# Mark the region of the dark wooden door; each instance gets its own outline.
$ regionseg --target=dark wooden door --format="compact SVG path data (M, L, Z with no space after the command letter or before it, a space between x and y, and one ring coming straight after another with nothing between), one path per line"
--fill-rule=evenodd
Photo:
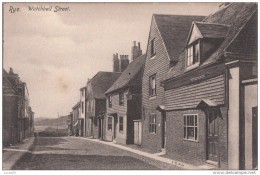
M215 161L213 162L218 162L218 151L219 153L218 146L218 119L219 119L218 115L217 110L209 110L208 112L207 129L207 152L208 160Z
M256 169L258 164L258 122L257 107L253 107L252 110L252 153L253 157L251 158L253 158L252 162L253 166L253 169Z
M166 117L165 112L162 112L162 128L161 126L162 132L162 149L164 149L166 145Z
M114 141L116 139L117 135L117 122L118 124L117 116L115 116L114 119Z

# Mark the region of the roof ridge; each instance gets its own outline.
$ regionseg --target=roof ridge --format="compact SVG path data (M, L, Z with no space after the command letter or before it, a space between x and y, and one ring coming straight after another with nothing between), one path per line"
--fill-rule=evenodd
M231 26L227 24L217 23L203 22L204 21L200 22L202 21L194 21L195 24L199 23L200 24L206 24L219 25L230 27Z
M151 14L154 16L179 16L192 17L204 17L204 15L187 15L173 14Z

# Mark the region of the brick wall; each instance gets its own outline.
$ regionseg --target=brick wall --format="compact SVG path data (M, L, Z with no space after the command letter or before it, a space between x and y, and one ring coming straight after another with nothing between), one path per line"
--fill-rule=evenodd
M207 159L206 133L207 132L206 127L207 127L206 122L206 116L204 111L200 110L181 110L175 111L167 112L166 117L166 129L167 127L166 136L166 153L171 157L176 160L182 161L196 165L200 165L204 164ZM223 169L227 168L227 108L222 106L220 110L221 112L221 116L219 119L219 140L220 160L220 168ZM194 141L184 140L184 121L183 116L186 114L198 114L198 140Z

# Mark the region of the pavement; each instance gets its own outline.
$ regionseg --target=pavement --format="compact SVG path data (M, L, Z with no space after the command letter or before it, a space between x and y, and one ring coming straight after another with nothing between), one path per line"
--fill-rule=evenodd
M135 145L124 145L112 142L103 141L96 139L80 137L72 137L50 138L45 137L37 138L32 137L23 141L24 143L3 148L3 170L20 169L45 169L47 166L49 169L54 162L58 162L65 161L52 167L55 169L92 169L96 166L96 169L148 169L175 169L198 170L211 170L215 168L209 165L196 166L179 161L163 157L162 153L149 152L142 150L142 148ZM105 161L103 160L108 159L102 165L102 162L98 168L95 163ZM56 160L62 157L61 161ZM76 164L70 162L80 162ZM106 162L115 162L110 164ZM77 140L81 140L81 142L75 141ZM107 146L103 148L101 145ZM114 164L118 166L113 167ZM121 155L125 158L122 159ZM134 162L139 165L133 164ZM119 167L118 164L122 163Z
M3 148L2 161L2 169L5 170L11 170L14 165L28 152L30 152L29 150L32 146L34 143L35 138L34 137L30 137L28 138L23 140L22 143L19 143L11 146L5 147Z
M138 150L137 146L136 148L130 147L126 145L117 144L116 142L110 142L102 141L97 139L80 137L79 138L90 140L90 141L104 144L121 149L137 154L145 157L149 158L165 163L176 166L183 169L190 170L211 170L216 168L216 167L209 165L206 164L201 166L196 166L179 161L163 157L160 157L165 154L163 153L151 153L139 150Z

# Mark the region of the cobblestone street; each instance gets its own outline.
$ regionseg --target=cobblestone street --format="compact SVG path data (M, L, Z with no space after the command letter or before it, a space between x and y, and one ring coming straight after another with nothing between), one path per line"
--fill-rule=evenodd
M26 154L13 168L15 170L46 170L44 169L53 170L119 170L148 170L171 169L179 169L178 167L157 161L126 151L99 143L95 143L85 139L73 137L39 137L35 139L35 144L32 149L31 152Z

